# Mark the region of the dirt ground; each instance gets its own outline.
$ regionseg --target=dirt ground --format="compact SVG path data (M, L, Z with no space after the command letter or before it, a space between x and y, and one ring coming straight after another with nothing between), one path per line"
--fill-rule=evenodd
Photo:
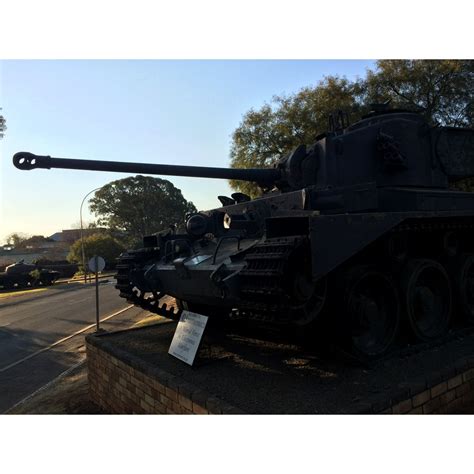
M90 401L88 392L87 373L86 363L85 362L50 385L8 412L10 414L97 414L104 413L100 408Z

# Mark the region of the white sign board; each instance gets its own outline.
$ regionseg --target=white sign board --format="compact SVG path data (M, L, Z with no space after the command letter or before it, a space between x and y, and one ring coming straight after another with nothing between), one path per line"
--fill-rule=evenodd
M98 256L93 256L88 262L88 267L91 272L101 272L105 267L105 261L102 257Z
M172 341L168 353L190 365L192 365L198 349L208 318L207 316L202 315L188 311L183 311L179 321Z

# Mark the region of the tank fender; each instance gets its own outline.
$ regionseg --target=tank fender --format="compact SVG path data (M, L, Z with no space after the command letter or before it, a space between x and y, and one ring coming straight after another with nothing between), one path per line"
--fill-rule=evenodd
M376 212L378 213L356 214L325 215L313 216L310 220L310 234L312 261L312 276L315 281L324 276L385 233L403 221L405 217L399 214Z

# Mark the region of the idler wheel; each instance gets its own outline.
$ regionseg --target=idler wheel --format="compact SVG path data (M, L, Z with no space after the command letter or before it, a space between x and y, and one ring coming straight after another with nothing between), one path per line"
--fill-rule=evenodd
M359 266L349 271L345 279L344 302L345 322L348 332L350 348L355 355L368 359L380 357L389 349L396 337L399 325L399 301L397 289L391 278L374 267L366 266Z
M453 290L455 297L456 308L460 317L469 323L474 324L474 255L462 254L456 257L449 263L448 268L451 278Z
M434 260L426 259L411 259L402 270L401 279L401 290L403 298L404 314L415 337L419 340L427 342L437 339L446 333L450 323L452 301L450 279L443 266Z

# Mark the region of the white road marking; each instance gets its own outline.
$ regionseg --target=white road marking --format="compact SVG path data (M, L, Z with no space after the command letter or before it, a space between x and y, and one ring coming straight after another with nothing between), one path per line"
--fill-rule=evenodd
M87 296L89 297L74 300L72 299L68 301L67 300L67 304L72 305L70 304L75 304L80 303L85 301L89 301L93 299L93 295Z
M48 346L41 349L27 356L0 369L0 374L32 358L33 357L51 349L52 348L92 328L97 324L93 323L80 330L53 343ZM107 316L100 320L100 322L106 321L134 307L134 305L130 305L125 308L112 314Z

